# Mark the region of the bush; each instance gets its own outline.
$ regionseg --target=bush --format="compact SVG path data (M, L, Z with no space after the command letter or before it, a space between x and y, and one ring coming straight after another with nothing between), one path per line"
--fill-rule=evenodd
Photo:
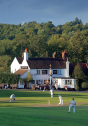
M88 88L88 82L82 82L81 87L84 89Z
M78 91L79 89L79 85L78 87L79 81L79 79L76 79L75 84L75 90Z
M19 77L16 75L12 73L4 73L6 72L2 73L4 72L0 73L0 83L5 83L14 84L18 83Z

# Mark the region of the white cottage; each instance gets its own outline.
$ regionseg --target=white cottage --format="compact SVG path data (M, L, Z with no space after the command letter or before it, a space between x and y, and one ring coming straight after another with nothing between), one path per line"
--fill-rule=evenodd
M75 79L74 78L70 78L69 75L69 66L68 55L67 51L62 52L62 57L61 59L57 58L56 59L56 55L54 52L53 57L40 58L36 58L28 57L27 47L24 52L23 57L15 57L11 65L11 73L14 73L20 76L20 78L25 78L27 76L28 72L29 71L33 78L33 83L36 84L42 84L40 85L46 84L46 81L50 82L50 79L51 81L52 79L51 83L54 85L57 84L58 86L58 88L64 88L66 86L69 88L74 88L75 83ZM20 82L20 81L19 79L18 88L24 88L24 83ZM50 63L51 65L51 73L52 75L51 80L50 77Z

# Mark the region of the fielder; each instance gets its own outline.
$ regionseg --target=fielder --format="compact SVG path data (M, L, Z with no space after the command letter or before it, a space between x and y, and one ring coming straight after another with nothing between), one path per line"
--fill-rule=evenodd
M53 91L52 87L50 91L51 93L51 98L53 98Z
M69 111L67 112L70 112L71 107L73 107L73 111L75 114L75 108L76 102L74 101L74 97L70 103L69 102L70 106L69 107Z
M15 104L15 95L13 93L10 97L10 103L13 99Z
M63 100L61 95L57 95L59 96L60 103L58 103L63 105Z

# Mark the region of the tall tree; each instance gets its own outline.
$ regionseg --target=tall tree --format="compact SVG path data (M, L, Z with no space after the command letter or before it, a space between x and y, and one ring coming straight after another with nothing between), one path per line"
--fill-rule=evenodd
M79 86L78 84L79 88L81 86L81 82L85 80L86 78L86 77L80 65L79 64L78 62L74 69L72 76L78 80L79 82Z

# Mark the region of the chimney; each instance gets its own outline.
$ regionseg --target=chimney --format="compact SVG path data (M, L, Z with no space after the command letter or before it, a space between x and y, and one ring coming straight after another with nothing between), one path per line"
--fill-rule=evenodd
M56 52L53 53L53 58L56 58Z
M68 58L68 54L66 50L65 49L63 53L62 51L62 59L67 60L65 61L69 60L66 58Z
M67 58L67 63L68 61L68 56Z
M27 53L27 48L25 48L25 52Z
M86 66L88 70L88 63L86 63Z
M28 55L27 48L25 48L24 57L25 62L27 59L28 61Z

